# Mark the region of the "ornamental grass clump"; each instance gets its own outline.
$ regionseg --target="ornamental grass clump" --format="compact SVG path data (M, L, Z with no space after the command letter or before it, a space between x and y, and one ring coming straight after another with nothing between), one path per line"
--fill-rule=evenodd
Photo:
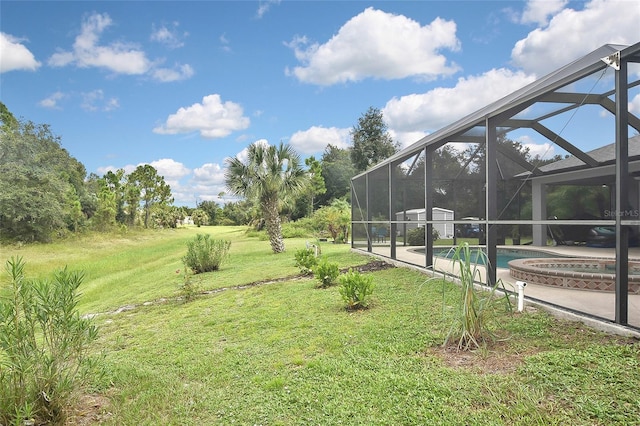
M346 304L347 309L353 310L356 309L363 309L368 307L368 300L374 289L373 280L373 276L363 274L357 271L351 269L346 273L339 277L340 286L339 292Z
M228 259L231 242L220 239L212 239L208 234L197 234L195 238L187 243L188 253L183 259L183 263L192 270L195 274L220 270L219 269L224 260Z
M333 262L329 262L326 258L322 258L322 259L317 265L314 271L314 274L319 283L317 287L324 288L333 285L338 277L340 272L337 263Z
M80 317L77 309L78 289L83 279L83 273L69 271L65 268L55 273L52 280L28 281L24 275L24 262L21 257L6 261L6 270L10 279L0 296L0 425L45 424L63 424L74 400L89 382L96 364L88 355L89 344L97 338L97 329L90 319Z
M511 303L505 291L504 296L498 296L496 290L500 287L504 290L501 279L497 281L493 286L483 287L481 281L481 275L477 263L488 263L485 253L480 250L473 251L466 242L456 248L452 256L454 267L456 267L461 288L458 304L454 309L453 323L445 339L444 346L455 345L458 350L473 350L478 349L495 340L496 336L492 329L500 311L500 306L506 306L507 311L511 312Z

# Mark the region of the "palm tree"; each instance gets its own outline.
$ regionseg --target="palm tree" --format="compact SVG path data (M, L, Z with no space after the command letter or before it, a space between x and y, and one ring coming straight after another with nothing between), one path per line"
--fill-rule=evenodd
M281 228L280 207L292 197L305 190L308 180L308 175L302 167L298 154L290 147L281 143L278 147L269 145L265 143L255 142L247 148L247 158L244 162L236 157L226 159L225 183L231 193L255 200L260 207L264 218L272 249L274 253L282 253L285 249Z

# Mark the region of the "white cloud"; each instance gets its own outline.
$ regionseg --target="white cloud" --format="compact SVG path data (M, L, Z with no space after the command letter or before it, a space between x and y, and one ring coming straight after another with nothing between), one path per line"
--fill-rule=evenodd
M133 172L136 168L138 166L130 164L122 167L117 167L112 165L97 167L96 172L99 176L103 176L105 174L109 171L116 173L115 172L119 169L123 169L125 173L125 174L129 174ZM145 163L140 163L143 164Z
M260 19L268 12L272 5L279 5L281 0L260 0L258 9L256 13L256 18Z
M221 201L217 195L226 191L226 186L224 176L224 169L219 164L213 163L207 163L193 170L193 177L189 183L190 190L193 192L200 201L212 201L217 202Z
M80 68L92 67L105 68L116 73L129 74L144 74L150 69L151 65L144 52L133 45L119 42L115 42L108 45L99 45L99 38L106 29L112 25L112 21L108 14L102 14L94 13L84 20L80 34L76 37L72 51L63 51L53 54L48 61L50 66L65 66L73 63Z
M160 176L163 176L166 183L170 185L172 189L180 187L179 180L190 174L192 171L183 164L172 159L164 158L148 163L155 168Z
M629 103L629 107L628 105L629 112L633 113L636 115L640 115L640 94L637 94Z
M72 50L68 51L61 50L51 55L48 61L49 66L58 67L74 65L80 68L88 68L93 67L106 69L117 74L136 75L143 75L148 74L153 78L162 82L168 82L190 78L194 73L191 65L176 65L173 69L156 67L163 60L155 61L148 59L146 53L136 45L131 43L115 42L108 44L100 44L100 38L107 29L113 25L113 21L107 13L102 14L94 13L85 19L82 24L80 33L75 39ZM180 40L165 27L152 33L152 39L177 48Z
M311 154L324 151L328 144L344 149L348 147L350 139L350 129L345 129L333 127L330 128L314 126L307 130L294 133L290 138L289 143L297 152L304 154Z
M521 18L521 23L534 23L540 25L547 25L549 17L562 10L569 0L528 0Z
M243 150L236 154L236 158L242 162L242 163L246 163L248 160L248 150L249 146L243 149ZM265 148L270 146L269 142L265 139L260 139L255 141L252 145L261 145L265 147Z
M152 28L152 33L150 37L151 40L163 44L169 48L174 49L179 48L184 46L183 38L189 35L187 32L180 33L178 30L179 24L180 23L174 22L172 28L168 28L165 24L157 28L154 24Z
M243 116L243 110L240 105L230 101L222 103L220 95L213 94L203 97L202 103L196 103L188 107L182 107L175 113L170 115L164 124L153 129L154 133L165 134L169 134L188 133L198 131L203 138L217 138L226 137L234 131L246 129L250 123L249 118Z
M99 89L89 92L85 92L81 94L82 99L81 106L84 110L89 111L104 111L108 112L119 108L119 102L117 98L105 98L103 90Z
M532 82L535 77L521 73L502 68L491 70L479 76L471 76L459 79L455 87L451 88L440 87L422 94L413 94L389 100L382 110L384 118L390 128L397 132L422 132L436 130L469 114Z
M65 93L58 91L52 94L48 97L40 101L38 104L42 107L50 109L61 109L58 104L58 102L66 98L67 96Z
M157 80L161 82L169 82L183 80L190 78L194 75L194 71L192 67L187 64L182 65L176 65L173 69L167 68L157 68L152 71L152 76Z
M406 131L408 132L399 131L390 128L389 133L395 142L399 143L401 148L405 148L411 145L429 134L428 132L420 131Z
M528 73L533 73L540 77L574 60L605 44L632 44L638 42L640 35L639 27L640 17L640 8L637 1L615 0L592 0L585 5L583 10L576 10L569 8L564 9L555 15L546 27L536 29L515 44L511 54L513 63Z
M193 176L194 174L194 181L200 184L211 185L217 185L224 184L224 170L219 164L213 163L206 163L201 167L194 169Z
M89 92L73 93L66 93L58 91L53 93L46 98L38 102L38 105L44 108L53 109L62 109L60 105L60 101L70 98L78 97L81 99L80 106L83 110L92 112L99 111L108 112L119 108L120 106L118 98L114 97L106 98L103 89L97 89Z
M555 155L554 144L549 142L537 143L532 137L528 136L522 136L515 139L521 143L524 147L529 149L529 152L532 157L536 157L537 156L542 159L550 159Z
M221 34L223 35L219 36L219 40L221 47L222 50L226 52L231 52L232 50L230 46L230 42L226 35L227 34Z
M41 64L37 61L32 53L22 44L20 39L14 37L8 34L0 32L0 73L16 70L26 70L35 71Z
M420 23L401 15L395 15L371 8L367 9L351 19L325 44L310 44L306 37L296 37L288 46L294 49L296 58L304 64L285 71L301 81L321 85L329 85L351 81L358 81L368 78L397 79L412 77L430 80L442 75L449 75L459 70L457 66L448 62L446 57L439 52L444 49L455 51L459 49L460 43L456 36L456 26L455 22L437 18L428 25L421 26Z

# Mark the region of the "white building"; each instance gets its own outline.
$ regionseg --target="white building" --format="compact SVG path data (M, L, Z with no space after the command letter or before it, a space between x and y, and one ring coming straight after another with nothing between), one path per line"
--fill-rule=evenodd
M411 209L399 212L396 213L396 220L399 222L407 221L406 222L398 225L399 232L416 228L419 226L423 227L426 220L426 209L422 208L420 209ZM432 210L432 221L454 221L454 211L442 208L434 207ZM438 233L441 238L453 238L454 232L454 223L434 223L433 227Z

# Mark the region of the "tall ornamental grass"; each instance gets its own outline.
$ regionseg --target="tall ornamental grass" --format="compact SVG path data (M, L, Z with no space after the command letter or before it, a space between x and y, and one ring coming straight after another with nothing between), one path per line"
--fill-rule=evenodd
M453 322L445 340L445 345L455 345L458 350L472 350L484 347L487 343L495 340L496 336L493 330L502 301L505 305L507 310L511 311L510 299L506 296L501 296L497 293L498 287L504 288L500 279L493 285L488 287L483 285L478 263L488 264L486 254L479 249L472 251L467 242L457 246L453 254L453 263L457 268L457 273L461 288L458 304L454 309L454 315Z
M74 398L88 381L91 363L88 353L89 344L97 338L97 329L89 319L81 318L77 310L78 295L77 290L83 279L83 273L69 271L65 268L55 273L52 280L26 281L24 274L25 263L20 257L6 261L6 271L10 278L10 285L4 289L0 297L0 425L10 425L63 423Z

